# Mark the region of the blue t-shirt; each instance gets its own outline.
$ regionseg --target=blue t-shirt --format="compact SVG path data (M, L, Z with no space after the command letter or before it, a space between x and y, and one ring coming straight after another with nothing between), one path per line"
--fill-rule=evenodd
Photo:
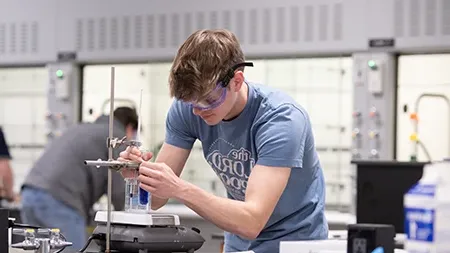
M266 253L279 252L279 241L299 240L326 239L328 234L328 225L324 214L325 200L325 186L323 172L315 147L311 124L307 112L288 95L278 90L265 86L247 82L249 89L248 101L241 114L231 121L224 121L214 126L207 125L200 117L193 114L191 106L180 101L175 100L168 113L166 124L166 143L185 149L191 149L196 139L201 140L204 156L207 161L222 181L226 189L229 198L244 201L247 183L252 167L258 164L266 166L283 167L292 167L291 174L287 185L267 224L255 240L248 240L230 233L225 233L225 252L252 250L257 253Z

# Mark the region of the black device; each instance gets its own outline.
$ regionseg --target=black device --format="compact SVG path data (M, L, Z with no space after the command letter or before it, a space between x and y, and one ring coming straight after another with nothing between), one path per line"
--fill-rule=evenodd
M9 227L9 211L8 209L0 208L0 252L4 253L8 253L9 251L9 235L8 231Z
M9 218L13 218L14 220L13 224L12 225L10 220L10 227L13 226L17 228L18 227L20 228L24 226L27 228L34 228L34 226L29 226L25 224L22 224L22 222L20 214L20 210L21 209L2 206L0 208L4 208L8 210L9 213L8 214ZM22 242L24 240L24 236L13 234L11 234L11 244Z
M395 228L393 225L373 224L352 224L348 225L347 246L347 253L370 253L378 247L382 247L385 253L394 253L395 244L394 240L395 236Z
M112 224L111 229L111 248L112 252L123 253L139 253L139 250L145 249L151 252L165 253L180 252L192 253L199 249L203 244L205 240L200 234L199 230L195 228L189 228L182 226L161 225L151 226L122 225L118 224ZM92 239L99 247L99 251L95 252L104 252L106 247L106 233L107 229L105 224L100 223L93 232Z
M357 167L357 178L356 217L357 223L382 224L390 224L394 225L396 233L404 233L404 211L403 201L404 195L413 185L417 183L422 176L423 172L423 167L428 163L414 162L382 161L352 161Z

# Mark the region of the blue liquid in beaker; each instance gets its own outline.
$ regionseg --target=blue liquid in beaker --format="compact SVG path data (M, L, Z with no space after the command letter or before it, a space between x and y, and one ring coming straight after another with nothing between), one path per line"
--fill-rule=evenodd
M141 205L145 205L149 204L149 193L143 189L139 187L139 204Z

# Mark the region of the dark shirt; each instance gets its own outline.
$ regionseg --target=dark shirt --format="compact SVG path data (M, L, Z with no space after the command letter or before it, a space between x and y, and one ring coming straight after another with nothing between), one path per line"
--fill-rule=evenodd
M4 158L11 159L10 153L6 141L2 128L0 126L0 158Z
M84 166L84 160L98 160L96 159L108 160L108 150L106 146L106 141L109 133L108 120L108 116L102 116L93 123L86 123L73 126L66 130L63 135L51 141L47 146L43 154L37 161L31 169L24 182L23 186L27 186L42 189L52 194L54 198L77 210L83 216L87 217L90 209L97 200L103 195L107 193L107 181L108 169L103 167L100 168ZM121 210L124 208L125 186L124 180L120 174L115 171L112 175L113 184L112 195L112 202L116 210ZM114 136L120 138L125 136L125 127L116 121L114 124ZM114 151L114 158L116 159L124 148L126 147L122 146Z

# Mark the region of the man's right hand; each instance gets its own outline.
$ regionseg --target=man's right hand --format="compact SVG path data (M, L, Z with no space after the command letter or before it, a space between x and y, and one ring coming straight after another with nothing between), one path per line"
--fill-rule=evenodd
M126 162L131 161L137 162L141 163L141 162L150 160L153 156L154 155L150 152L143 152L136 147L132 147L128 146L126 150L121 152L118 161ZM135 170L127 169L126 168L121 171L121 174L124 178L137 177L137 175Z

